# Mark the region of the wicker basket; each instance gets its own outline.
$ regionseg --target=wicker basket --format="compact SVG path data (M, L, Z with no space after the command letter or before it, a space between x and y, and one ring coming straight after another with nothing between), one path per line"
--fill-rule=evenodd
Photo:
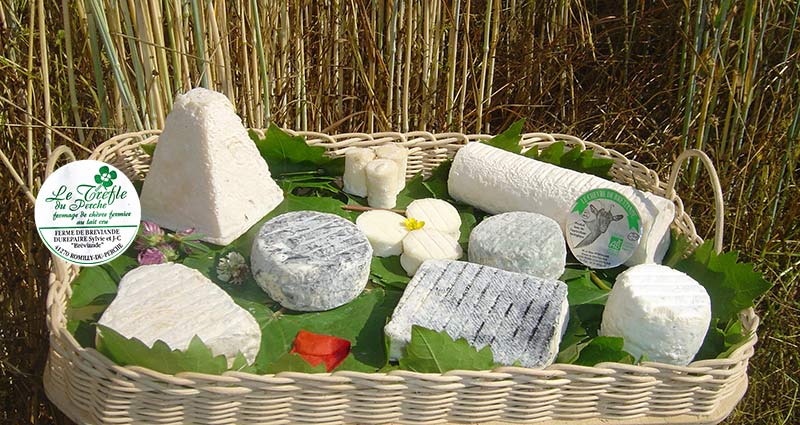
M189 372L170 376L140 367L120 367L93 349L83 349L67 330L65 313L78 268L53 258L47 300L47 322L51 333L49 357L44 379L47 396L72 419L80 423L205 423L209 424L258 423L362 423L523 422L631 424L682 423L718 423L728 416L747 388L747 364L753 353L759 319L750 308L740 313L746 331L753 336L727 359L698 361L684 367L648 362L637 365L602 363L593 367L559 364L540 370L504 366L490 371L453 371L443 374L425 374L403 371L370 374L344 371L327 374L285 372L274 375L255 375L230 371L219 377ZM717 247L721 246L722 200L718 179L708 158L699 151L685 151L674 165L669 184L660 181L655 172L615 152L570 136L532 133L523 136L524 147L549 145L557 141L593 148L597 155L613 159L612 179L672 199L676 205L676 218L672 227L697 244L702 242L673 188L682 163L688 156L699 156L708 167L715 190L717 205ZM347 147L399 143L410 148L408 176L428 171L451 156L465 143L490 137L455 133L433 134L427 132L329 135L304 132L309 144L326 147L331 155L340 156ZM148 171L149 157L138 145L157 142L157 130L116 136L99 146L90 157L113 164L133 179L143 179ZM62 150L47 163L50 172L64 151Z

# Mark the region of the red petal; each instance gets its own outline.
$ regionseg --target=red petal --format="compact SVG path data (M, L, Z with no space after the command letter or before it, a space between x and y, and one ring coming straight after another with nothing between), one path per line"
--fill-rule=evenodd
M301 330L296 337L291 352L298 354L311 365L315 366L322 362L326 364L326 370L329 372L341 364L350 352L350 342L346 340L332 336L315 334L307 331Z

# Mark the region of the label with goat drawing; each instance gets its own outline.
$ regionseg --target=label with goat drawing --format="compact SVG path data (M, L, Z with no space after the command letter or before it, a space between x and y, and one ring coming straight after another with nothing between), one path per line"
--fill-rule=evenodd
M583 194L576 200L567 219L567 242L573 255L583 264L596 269L605 269L619 266L629 259L640 243L642 231L642 224L639 212L633 203L620 193L610 189L594 189Z

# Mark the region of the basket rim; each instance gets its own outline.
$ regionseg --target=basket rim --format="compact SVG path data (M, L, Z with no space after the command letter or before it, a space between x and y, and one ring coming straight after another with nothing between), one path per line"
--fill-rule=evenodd
M748 332L748 341L731 353L728 358L699 360L683 366L648 361L633 365L613 362L600 363L594 366L554 363L542 369L502 366L489 370L453 370L443 373L422 373L404 370L370 373L350 371L338 371L322 373L282 372L275 374L259 374L231 371L216 375L193 372L182 372L172 375L139 366L120 366L95 349L82 347L66 327L65 313L69 299L70 287L80 268L53 257L50 263L49 289L47 300L47 323L53 338L66 342L71 350L86 356L90 361L128 376L146 375L151 378L179 385L190 385L198 380L230 384L245 380L285 384L287 379L318 380L322 382L347 384L350 379L383 379L388 384L400 382L406 377L429 380L444 384L457 382L462 376L477 375L482 378L503 379L511 373L528 375L535 378L556 379L569 373L607 376L607 378L587 378L613 381L618 373L652 376L670 372L685 374L687 380L703 381L712 378L708 373L726 374L729 367L748 361L758 340L757 329L761 320L752 307L742 310L739 314L744 330ZM456 149L466 143L489 139L494 136L486 134L467 134L455 132L431 133L426 131L328 134L316 132L282 129L293 136L304 136L308 145L325 147L335 155L341 155L343 151L352 146L369 146L393 142L409 147L455 145ZM659 193L676 204L676 213L671 229L682 215L688 219L690 241L695 245L702 242L676 191L670 191L653 170L613 149L566 134L532 132L522 134L521 144L523 152L534 146L543 147L562 141L569 145L592 149L595 155L608 158L644 173L652 179ZM147 155L139 146L156 143L161 129L123 133L107 140L96 147L89 158L101 160L107 156L117 155L136 150L138 155ZM63 305L56 300L55 293L65 295ZM262 137L266 129L249 129ZM54 350L52 340L49 349ZM652 188L643 188L648 191L653 192Z

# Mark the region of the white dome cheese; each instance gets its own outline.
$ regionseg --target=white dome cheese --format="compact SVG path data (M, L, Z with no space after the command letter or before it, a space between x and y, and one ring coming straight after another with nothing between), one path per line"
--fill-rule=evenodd
M365 287L368 280L373 251L367 238L354 224L336 215L310 211L300 211L283 214L264 223L254 241L251 254L251 269L256 282L272 298L286 308L299 311L320 311L332 309L349 302L358 296Z
M425 222L424 228L437 230L445 233L458 240L460 236L461 219L456 208L444 200L431 198L415 200L409 204L406 210L406 215L410 218Z
M473 262L510 271L545 278L557 279L564 273L566 261L566 245L560 226L553 220L540 214L524 212L509 212L489 217L475 227L470 235L468 259Z
M624 337L624 350L638 358L645 354L650 361L661 362L676 365L688 365L701 347L711 319L711 308L710 299L704 287L686 274L668 267L655 264L644 264L630 268L618 276L606 303L601 324L600 335Z
M203 240L225 246L240 236L283 201L283 192L272 179L267 164L258 151L229 100L220 93L201 88L196 88L177 97L160 136L141 194L142 218L176 231L192 228L204 236Z
M362 213L356 220L356 225L367 237L373 249L373 255L380 257L392 256L401 254L403 249L403 240L409 232L405 225L405 218L401 215L390 211L382 210L372 210Z
M225 355L230 367L238 352L242 353L248 363L253 363L260 347L262 331L253 316L235 303L230 296L198 271L179 264L167 263L163 264L141 266L126 273L121 279L116 297L103 314L98 323L112 329L127 338L137 338L150 348L158 339L164 342L172 349L185 350L194 336L198 336L214 355Z
M509 366L518 361L525 367L544 367L554 362L562 335L566 327L568 308L566 284L553 279L542 279L467 262L443 260L429 260L422 265L408 285L384 331L390 340L390 357L396 359L401 356L403 347L410 341L412 324L438 331L446 331L453 339L464 338L478 350L490 345L495 361Z
M413 276L422 263L428 260L437 259L442 259L455 260L461 258L463 252L457 240L445 233L436 230L424 228L412 231L403 239L403 252L400 258L401 265L409 276Z

